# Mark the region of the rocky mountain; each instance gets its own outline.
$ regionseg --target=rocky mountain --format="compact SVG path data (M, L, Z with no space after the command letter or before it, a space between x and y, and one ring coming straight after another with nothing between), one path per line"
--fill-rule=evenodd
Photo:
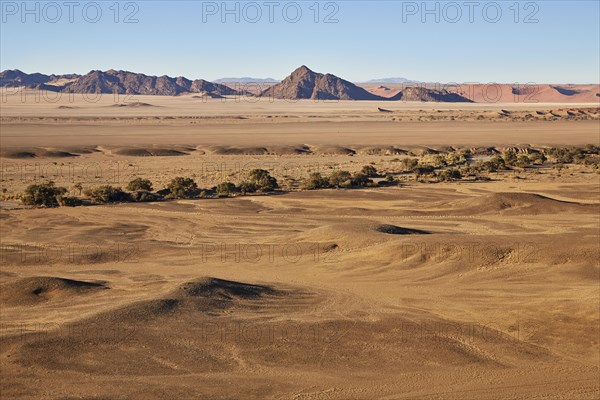
M329 100L381 100L384 99L371 93L357 86L350 82L330 74L323 74L315 72L304 66L302 66L293 72L280 83L269 88L262 92L259 96L293 100L302 99Z
M273 86L262 92L261 96L279 98L292 100L303 99L328 100L350 100L405 101L436 102L472 102L471 100L458 94L442 90L433 89L422 87L408 87L400 91L392 97L384 97L370 92L365 89L331 74L323 74L315 72L303 65L293 72L279 84Z
M473 101L456 93L452 93L445 89L439 90L417 86L415 87L407 87L394 96L389 98L390 101L399 101L432 102L473 102Z
M0 87L30 86L46 83L51 80L51 76L38 73L28 74L21 71L17 69L13 70L7 70L0 72Z
M156 95L173 96L185 93L200 93L218 96L234 95L238 92L224 85L209 82L201 79L192 81L184 77L173 78L166 76L159 77L125 71L111 70L105 72L97 70L82 76L74 74L68 75L57 75L27 74L17 70L8 70L0 73L0 86L21 86L41 88L45 90L64 91L75 93L110 93L144 95Z
M162 76L158 77L124 71L109 70L105 72L99 71L92 71L66 86L65 89L71 92L78 93L110 93L144 95L154 95L173 96L185 93L209 93L215 95L233 95L238 92L224 85L216 84L203 80L198 80L192 81L183 77L174 78L166 76Z

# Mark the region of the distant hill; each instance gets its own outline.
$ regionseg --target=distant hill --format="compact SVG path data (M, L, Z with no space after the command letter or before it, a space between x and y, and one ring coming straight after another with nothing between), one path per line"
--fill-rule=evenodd
M364 89L357 86L350 82L330 74L323 74L315 72L305 66L301 66L293 72L280 83L269 88L262 92L261 96L292 100L301 99L332 100L382 100L382 98L371 93Z
M206 93L220 96L237 94L236 91L224 85L212 83L202 79L192 81L184 77L178 77L174 78L166 76L162 76L158 77L124 71L109 70L105 72L99 71L92 71L69 84L65 87L68 91L76 93L110 93L144 95L154 95L173 96L185 93Z
M38 73L28 74L21 71L17 69L13 70L7 70L0 72L0 86L3 87L30 86L46 83L51 79L51 76Z
M393 84L414 83L419 83L419 81L410 80L402 77L396 77L392 78L387 78L375 79L364 82L364 83L381 84Z
M281 82L272 78L263 78L242 77L240 78L224 78L218 79L212 82L219 83L277 83Z
M200 79L192 81L184 77L173 78L166 76L159 77L125 71L117 71L112 69L104 72L97 70L82 76L78 75L58 75L26 74L17 70L0 72L0 86L22 86L42 88L46 90L65 91L72 93L110 93L144 95L154 95L173 96L185 93L199 93L217 96L236 95L237 91L226 86Z
M473 102L472 100L459 94L450 92L447 90L440 90L421 87L407 87L388 100L395 101L401 100L404 101L437 102Z

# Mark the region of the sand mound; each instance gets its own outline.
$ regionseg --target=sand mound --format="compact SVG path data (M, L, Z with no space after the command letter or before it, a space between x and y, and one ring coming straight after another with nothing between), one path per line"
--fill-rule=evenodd
M250 301L255 307L261 305L263 300L277 296L282 296L284 292L276 290L270 287L225 280L212 277L204 277L183 284L163 298L139 302L108 314L104 317L109 320L122 322L147 321L166 316L181 315L188 316L198 312L209 315L218 315L225 311L234 307L245 307Z
M382 233L396 235L412 235L429 234L432 233L427 231L421 230L408 228L404 228L393 225L381 225L375 228L376 231Z
M75 296L90 294L108 288L103 282L88 282L55 277L31 277L8 283L2 286L2 293L0 296L0 304L13 306L26 305L30 305L56 299L63 299L67 300Z
M90 154L94 153L101 152L99 149L94 146L68 146L66 147L61 147L57 149L51 149L54 150L62 151L66 152L73 153L77 155L86 154Z
M41 150L35 153L37 157L46 158L62 158L77 157L80 155L69 152L58 150Z
M108 107L113 107L120 108L124 107L139 108L154 107L158 107L156 106L148 103L140 102L134 102L130 103L124 103L114 104Z
M3 158L20 159L35 158L36 156L35 152L28 151L10 150L6 150L8 151L4 151L0 152L0 156Z
M328 146L322 145L324 146L316 146L312 151L317 154L336 155L352 155L356 154L356 151L350 148L341 146Z
M214 93L206 93L199 95L195 95L190 98L197 99L203 99L208 98L217 99L221 99L225 98L224 96Z
M501 152L494 147L487 147L481 146L479 147L474 147L462 148L459 150L464 151L469 151L471 155L476 156L492 156L500 153Z
M439 154L440 152L434 149L426 147L418 146L413 146L408 149L409 152L417 156L431 155L435 154Z
M51 148L53 147L41 148L34 147L28 148L18 148L6 149L0 152L0 157L17 159L36 158L64 158L77 157L82 154L89 154L100 151L94 146L65 146L67 147Z
M296 146L270 146L268 149L269 154L278 155L297 155L310 154L311 150L309 146L303 145Z
M382 156L391 155L403 155L407 154L407 151L393 146L384 146L380 147L374 146L368 146L370 147L359 148L357 151L358 154L365 155L378 155Z
M35 158L64 158L77 157L80 155L75 153L77 152L72 151L68 151L64 149L59 149L34 148L30 149L8 149L1 152L0 156L4 158L20 159Z
M275 295L279 292L267 286L249 284L215 278L211 277L207 277L183 284L177 291L183 298L188 297L201 297L215 299L223 299L227 300L238 299L258 298L267 295Z
M264 147L245 147L223 146L213 146L208 149L211 153L218 155L264 155L269 154L269 150Z
M598 206L562 201L550 198L542 195L530 193L519 193L508 192L504 193L496 193L490 194L464 202L456 207L469 214L503 213L522 214L549 214L556 213L593 211L598 210Z
M126 156L139 157L149 157L182 156L189 154L175 149L153 148L148 149L146 148L117 148L112 151L113 154Z

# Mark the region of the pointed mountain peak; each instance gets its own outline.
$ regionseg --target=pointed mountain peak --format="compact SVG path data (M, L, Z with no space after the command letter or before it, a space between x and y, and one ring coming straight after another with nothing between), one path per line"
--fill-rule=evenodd
M300 75L314 74L316 73L307 67L308 66L303 65L293 71L291 75L295 76Z

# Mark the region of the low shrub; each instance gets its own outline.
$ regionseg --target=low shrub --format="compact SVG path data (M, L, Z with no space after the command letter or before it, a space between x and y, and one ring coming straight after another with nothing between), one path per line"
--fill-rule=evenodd
M420 161L416 158L406 158L402 160L402 163L405 171L410 172L414 171L417 166L418 166L419 162Z
M76 197L60 196L57 198L58 204L62 207L74 207L83 205L83 201Z
M309 190L314 190L319 189L326 188L330 187L329 181L325 178L319 172L315 172L310 174L308 178L303 184L303 188Z
M26 205L31 205L47 207L55 207L59 205L59 198L69 191L63 187L56 187L53 181L48 181L50 182L34 185L29 185L25 190L20 200Z
M413 171L417 176L429 175L433 173L435 169L433 166L427 165L421 165L414 168Z
M350 172L342 170L338 170L333 172L328 179L330 185L336 188L341 188L350 187L352 184L352 176Z
M374 166L370 165L366 165L364 166L363 166L360 172L363 175L367 177L376 177L378 176L378 172L376 168Z
M517 161L514 163L512 164L514 165L521 168L525 168L529 166L531 164L529 156L526 154L519 154L517 157Z
M199 193L198 187L194 180L190 178L176 177L169 183L168 187L169 193L167 197L171 198L180 199L188 199L196 197Z
M253 183L256 187L256 191L261 192L267 192L272 191L279 187L276 178L272 177L268 171L261 169L255 169L249 172L249 177L250 183Z
M360 173L356 173L352 178L351 182L351 186L356 187L364 187L368 186L373 183L373 179L372 181L367 175Z
M230 182L221 182L223 183L219 183L216 187L215 190L218 196L228 196L237 192L238 192L238 189L234 183Z
M243 195L257 192L258 189L256 184L252 182L245 181L241 183L240 183L239 187L238 187L241 194Z
M438 181L449 181L458 180L462 179L462 175L460 171L456 169L447 169L442 171L437 174Z
M150 180L141 178L137 178L129 182L126 188L130 191L134 192L135 191L144 191L148 192L152 191L152 183Z
M84 190L84 194L90 198L93 203L100 204L131 201L131 197L128 193L124 192L121 188L108 185L104 185Z
M130 194L132 200L136 202L149 202L160 201L163 197L159 194L144 190L136 190Z

